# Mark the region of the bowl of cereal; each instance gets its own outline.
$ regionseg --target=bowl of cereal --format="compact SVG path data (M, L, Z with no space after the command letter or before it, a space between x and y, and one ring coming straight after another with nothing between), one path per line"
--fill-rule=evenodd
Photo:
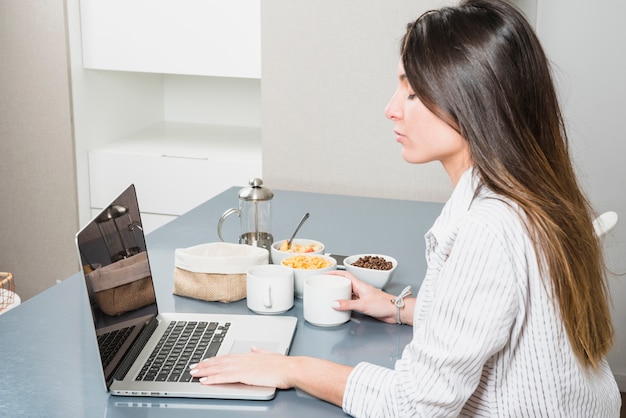
M377 254L359 254L347 257L344 262L345 269L361 280L381 290L389 283L398 264L396 259L389 256Z
M321 242L309 239L302 239L294 238L288 249L286 244L288 240L283 240L273 243L270 250L271 254L272 263L276 264L280 264L283 259L299 254L324 254L325 245Z
M293 255L282 260L281 264L292 269L294 273L294 292L296 297L303 298L304 281L306 278L317 275L321 275L325 273L336 269L336 260L332 257L321 254L299 254L297 255Z

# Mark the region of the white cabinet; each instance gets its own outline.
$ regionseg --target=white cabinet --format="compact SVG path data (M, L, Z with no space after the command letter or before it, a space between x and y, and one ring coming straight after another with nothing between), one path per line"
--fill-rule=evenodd
M260 0L80 0L83 64L85 68L112 70L251 78L261 78Z
M261 177L261 148L259 128L172 123L158 124L117 141L113 141L89 152L91 206L94 211L105 207L119 192L132 183L136 186L140 208L147 232L185 212L232 186L246 186L251 178Z
M82 225L131 183L135 183L145 231L150 231L232 186L245 186L251 178L261 177L260 36L260 0L67 0L72 66L72 87L80 217Z

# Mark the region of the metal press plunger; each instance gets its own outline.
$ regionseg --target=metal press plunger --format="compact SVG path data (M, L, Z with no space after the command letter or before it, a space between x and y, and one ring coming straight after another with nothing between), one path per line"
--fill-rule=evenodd
M258 178L254 178L249 181L249 186L241 189L238 195L239 201L239 207L226 210L222 215L219 220L217 229L220 240L224 241L222 234L222 227L226 218L235 212L240 220L240 230L239 243L261 247L269 250L273 242L273 237L271 233L271 201L274 195L270 188L264 187L262 179Z

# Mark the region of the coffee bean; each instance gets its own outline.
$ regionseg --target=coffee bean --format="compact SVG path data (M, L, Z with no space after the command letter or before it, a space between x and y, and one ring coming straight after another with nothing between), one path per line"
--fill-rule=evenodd
M393 263L390 261L388 261L382 257L376 256L362 256L351 265L358 267L371 269L378 270L389 270L393 267Z

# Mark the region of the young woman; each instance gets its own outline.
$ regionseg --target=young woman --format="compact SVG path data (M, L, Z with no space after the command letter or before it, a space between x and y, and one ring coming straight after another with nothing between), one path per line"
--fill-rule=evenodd
M605 359L613 338L601 250L592 227L592 210L576 179L568 151L568 142L547 60L531 27L517 10L502 0L467 0L460 5L426 13L409 26L402 46L397 89L384 113L395 125L396 140L401 144L403 159L414 164L440 160L455 188L441 214L426 235L428 269L416 299L409 299L400 313L402 322L414 325L414 336L393 370L366 363L349 367L314 358L285 356L264 352L208 359L191 368L204 384L232 382L300 389L337 405L350 415L383 417L510 416L618 417L621 400L617 386ZM390 295L367 285L345 272L336 272L352 279L354 299L339 301L337 309L353 309L391 323L397 322L397 311Z

